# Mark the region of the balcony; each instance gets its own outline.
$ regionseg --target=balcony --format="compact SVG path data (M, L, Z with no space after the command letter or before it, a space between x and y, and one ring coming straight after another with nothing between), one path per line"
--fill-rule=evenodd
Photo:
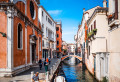
M108 15L108 21L109 27L115 26L119 24L118 15L117 16L118 12L117 14L115 13Z
M97 32L97 29L94 29L90 32L89 32L87 36L88 40L90 40L95 39L94 35L95 36Z
M54 38L48 37L48 39L50 42L54 42Z

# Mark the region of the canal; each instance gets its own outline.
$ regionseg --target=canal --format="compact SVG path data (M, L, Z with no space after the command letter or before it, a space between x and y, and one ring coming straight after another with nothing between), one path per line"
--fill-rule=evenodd
M71 57L73 58L69 58L63 61L62 64L62 68L65 74L67 82L98 82L88 71L85 66L86 65L81 64L83 63L81 62L75 58Z

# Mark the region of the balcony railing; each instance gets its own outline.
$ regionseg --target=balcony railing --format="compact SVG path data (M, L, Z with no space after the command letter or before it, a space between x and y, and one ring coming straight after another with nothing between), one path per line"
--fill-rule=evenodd
M115 13L114 13L108 16L108 24L112 23L115 19Z
M48 37L48 40L54 42L54 38Z

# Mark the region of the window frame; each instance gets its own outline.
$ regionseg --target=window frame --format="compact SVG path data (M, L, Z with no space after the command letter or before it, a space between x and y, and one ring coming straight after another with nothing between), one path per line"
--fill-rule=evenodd
M41 37L39 37L39 51L43 50L40 48L42 47L41 44Z
M59 45L59 41L57 39L57 45Z
M19 50L23 50L23 31L22 24L20 23L18 23L17 28L17 49ZM22 43L21 42L22 47L20 49L18 46L18 26L21 25L22 31L22 41L21 39Z
M44 17L44 12L42 10L42 17Z

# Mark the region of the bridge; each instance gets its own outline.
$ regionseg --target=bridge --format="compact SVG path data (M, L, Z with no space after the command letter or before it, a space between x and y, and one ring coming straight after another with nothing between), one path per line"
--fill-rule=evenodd
M70 57L74 57L80 60L81 61L82 61L82 57L75 55L65 55L67 56L63 56L61 59L61 61L62 61L67 58Z

